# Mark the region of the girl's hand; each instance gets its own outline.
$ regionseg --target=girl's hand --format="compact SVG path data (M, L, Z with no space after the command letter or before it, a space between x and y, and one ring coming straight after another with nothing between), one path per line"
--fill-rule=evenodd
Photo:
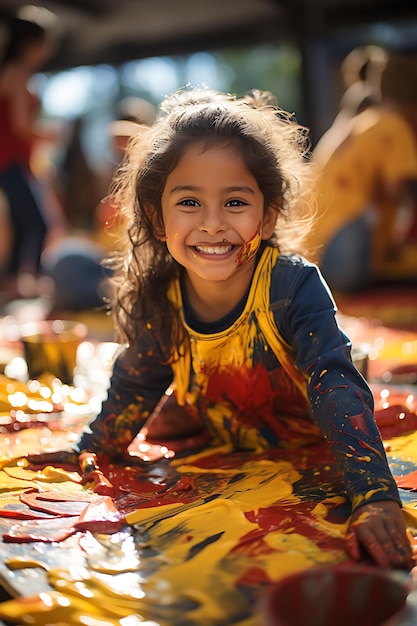
M352 514L346 539L348 555L357 562L363 557L362 548L371 557L376 564L385 567L397 568L410 570L415 565L412 558L412 548L406 532L406 528L399 504L393 501L385 501L363 505Z

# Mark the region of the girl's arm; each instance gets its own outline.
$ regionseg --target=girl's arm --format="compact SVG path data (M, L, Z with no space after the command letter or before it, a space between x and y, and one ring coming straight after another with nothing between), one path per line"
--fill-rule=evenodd
M117 358L114 367L107 398L103 403L101 411L91 424L85 429L76 447L76 451L81 452L86 450L96 452L103 452L112 457L126 457L126 448L145 423L162 396L172 381L172 368L164 363L165 359L157 342L147 335L137 347L129 347Z
M128 456L127 448L146 421L172 381L172 368L164 364L164 359L157 342L147 335L140 343L140 348L129 347L116 359L107 396L98 415L84 430L79 441L67 450L28 455L28 460L33 464L60 463L78 466L82 459L84 453L105 454L111 458L129 459L129 463L135 460Z
M366 555L382 566L412 568L411 550L401 510L401 502L396 484L390 470L381 438L373 413L373 398L369 386L353 365L350 356L350 342L339 328L335 318L335 304L315 266L293 265L287 276L287 289L286 305L277 320L284 336L292 347L298 367L304 372L314 420L321 430L335 457L343 478L353 511L347 536L347 547L349 555L356 560Z
M353 364L351 358L351 343L338 326L335 316L335 304L317 269L313 266L293 266L289 281L286 310L282 321L284 338L289 341L295 356L296 365L304 373L313 419L320 429L334 454L339 468L343 475L346 489L354 509L366 503L382 500L393 500L400 502L399 494L388 464L380 434L375 421L373 396L368 384Z

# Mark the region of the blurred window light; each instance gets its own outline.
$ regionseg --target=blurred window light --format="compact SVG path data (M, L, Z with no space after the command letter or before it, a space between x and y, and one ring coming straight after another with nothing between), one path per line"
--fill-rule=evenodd
M229 89L230 82L233 78L233 73L229 67L229 71L223 63L219 62L212 54L205 52L201 52L191 55L187 60L185 66L185 73L186 83L196 87L207 87L211 89L215 89L221 91Z
M178 86L178 70L177 65L174 60L167 57L154 57L146 59L133 61L123 64L120 68L120 76L121 84L131 88L149 92L152 98L157 101L161 100L164 96L174 91Z
M116 71L109 66L99 66L95 67L83 66L60 72L51 76L44 86L42 97L43 107L46 115L53 117L70 118L83 115L91 110L98 98L103 99L110 99L117 91L118 80Z

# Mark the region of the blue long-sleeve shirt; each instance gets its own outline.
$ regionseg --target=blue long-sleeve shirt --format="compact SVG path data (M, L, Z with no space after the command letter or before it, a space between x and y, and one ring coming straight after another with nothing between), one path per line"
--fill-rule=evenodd
M181 310L189 340L181 348L172 365L166 364L166 354L157 337L149 327L141 334L137 344L129 346L116 361L107 398L101 412L82 436L77 448L106 452L112 455L122 454L147 420L167 388L174 382L177 401L191 421L200 421L212 435L212 445L227 442L238 448L260 450L272 447L302 446L324 437L333 452L343 477L348 495L354 508L366 502L386 499L400 501L396 485L389 468L380 435L375 422L373 399L370 388L353 364L350 355L351 344L336 322L334 301L316 266L297 256L280 255L277 249L267 246L260 255L249 290L240 304L223 319L206 325L193 317L179 279L171 286L169 296Z

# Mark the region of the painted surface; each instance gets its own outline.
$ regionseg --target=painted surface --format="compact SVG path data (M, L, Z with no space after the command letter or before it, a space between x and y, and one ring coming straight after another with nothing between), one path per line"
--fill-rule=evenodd
M318 567L332 573L332 585L342 576L343 567L352 565L343 547L350 508L331 453L321 441L298 449L233 452L229 443L199 454L124 467L111 464L104 458L98 458L98 466L112 488L108 494L97 494L94 470L87 481L80 467L55 465L42 468L29 465L22 455L30 451L60 450L77 439L81 423L76 413L63 412L58 420L36 423L35 411L29 424L4 421L0 435L0 486L1 578L10 588L25 589L23 596L0 604L0 618L19 624L81 624L134 626L138 624L169 626L255 626L266 623L264 595L271 586L293 574L305 573ZM373 386L379 424L394 475L401 490L404 506L403 512L413 544L417 528L417 401L412 389L394 389L381 384ZM396 595L389 607L387 598L397 589L390 580L375 578L380 606L397 609L405 597ZM308 592L299 584L297 590L300 604L305 603ZM333 593L343 609L341 590ZM371 601L369 611L375 615L377 607Z

